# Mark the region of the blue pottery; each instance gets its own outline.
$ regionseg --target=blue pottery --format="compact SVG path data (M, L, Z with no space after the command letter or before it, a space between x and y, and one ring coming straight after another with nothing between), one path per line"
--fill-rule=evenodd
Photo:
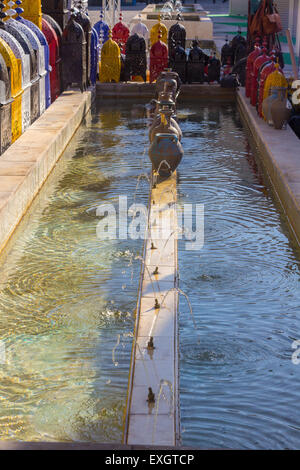
M99 37L97 32L95 28L92 28L91 45L91 68L90 72L91 82L93 86L96 85L97 78L97 74L99 58Z
M101 37L101 32L102 34L102 46L109 38L109 27L101 18L94 26L94 28L96 31L100 40Z

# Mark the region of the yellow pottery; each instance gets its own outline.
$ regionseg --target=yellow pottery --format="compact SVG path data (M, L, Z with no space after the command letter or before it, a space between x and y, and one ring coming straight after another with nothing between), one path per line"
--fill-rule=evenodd
M160 21L160 17L159 16L159 21L151 28L150 33L150 40L151 46L156 43L159 39L165 43L166 45L168 41L168 31L166 26Z
M16 141L22 133L22 96L23 92L22 85L22 64L21 59L17 59L14 54L12 50L6 42L0 37L0 53L3 57L5 61L6 65L10 69L11 91L11 95L13 99L11 110L12 128L12 142Z
M275 66L276 70L268 75L267 79L265 80L263 94L263 100L264 100L269 96L269 92L270 88L275 87L287 88L288 87L288 83L282 72L279 71L279 65L278 62ZM266 119L263 113L262 113L265 120L267 120Z
M22 15L23 18L31 21L34 23L42 30L42 15L41 0L23 0L22 5L21 5L24 10L24 12Z
M99 78L100 82L112 82L110 81L118 82L120 81L121 65L121 56L120 49L117 43L111 39L111 34L109 38L103 45L101 52L101 61L99 65Z

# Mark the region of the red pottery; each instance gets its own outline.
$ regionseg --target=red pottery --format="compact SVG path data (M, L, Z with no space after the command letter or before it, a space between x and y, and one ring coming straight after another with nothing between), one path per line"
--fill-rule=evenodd
M150 52L150 81L151 83L157 79L161 72L165 70L168 66L168 48L166 44L159 39L157 42L152 45Z
M254 50L250 53L247 59L246 68L246 80L245 89L246 97L250 98L251 94L251 76L253 69L253 64L256 59L261 53L261 48L260 48L258 40L256 41Z
M267 51L265 47L262 50L262 54L258 56L255 60L253 64L253 68L251 76L251 91L250 102L252 106L256 106L257 101L258 79L258 74L261 66L266 62L270 60L270 58L267 54Z
M112 40L116 42L119 46L122 54L125 54L125 47L130 34L130 30L129 29L122 20L122 14L120 14L120 21L117 23L115 25L112 29Z

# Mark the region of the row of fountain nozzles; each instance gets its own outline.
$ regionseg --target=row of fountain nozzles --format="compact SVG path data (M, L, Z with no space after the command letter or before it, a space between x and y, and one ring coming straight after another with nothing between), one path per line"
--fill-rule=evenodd
M176 112L176 101L180 92L181 82L178 74L168 69L161 72L156 82L156 98L152 100L148 106L148 115L150 119L149 134L150 147L149 150L149 156L153 166L154 174L163 178L168 177L175 171L181 160L183 155L183 149L181 145L182 132L175 118ZM151 387L149 387L147 400L149 407L155 403L155 395ZM147 347L149 353L155 349L153 337L150 337ZM154 310L160 309L160 305L157 299L155 299ZM154 275L158 275L158 267L155 268ZM151 249L156 249L152 242Z
M150 120L149 137L150 145L149 152L149 156L153 166L154 174L163 178L169 177L176 169L180 163L184 152L181 144L182 132L175 118L176 114L176 101L180 92L181 82L177 73L167 69L159 75L156 84L156 98L152 100L148 106Z

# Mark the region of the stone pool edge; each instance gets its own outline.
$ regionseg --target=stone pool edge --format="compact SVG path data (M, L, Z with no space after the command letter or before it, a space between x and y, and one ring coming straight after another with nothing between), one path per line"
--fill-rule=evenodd
M255 108L250 105L245 95L245 89L240 89L237 93L237 102L239 111L243 121L250 132L254 142L259 152L261 163L266 171L272 187L278 200L281 205L289 224L290 229L299 246L300 244L300 141L288 125L286 130L276 130L268 125L265 121L258 117Z
M97 82L96 89L97 98L104 100L135 100L135 101L148 99L150 101L155 95L155 84L153 83L124 82L120 83L101 83ZM235 90L221 87L219 84L182 84L180 94L178 98L178 103L193 101L208 100L212 102L232 102L235 98Z
M87 113L90 109L95 95L94 88L82 93L76 90L71 90L64 92L28 130L5 152L0 157L0 252L4 249L9 240L46 180Z

